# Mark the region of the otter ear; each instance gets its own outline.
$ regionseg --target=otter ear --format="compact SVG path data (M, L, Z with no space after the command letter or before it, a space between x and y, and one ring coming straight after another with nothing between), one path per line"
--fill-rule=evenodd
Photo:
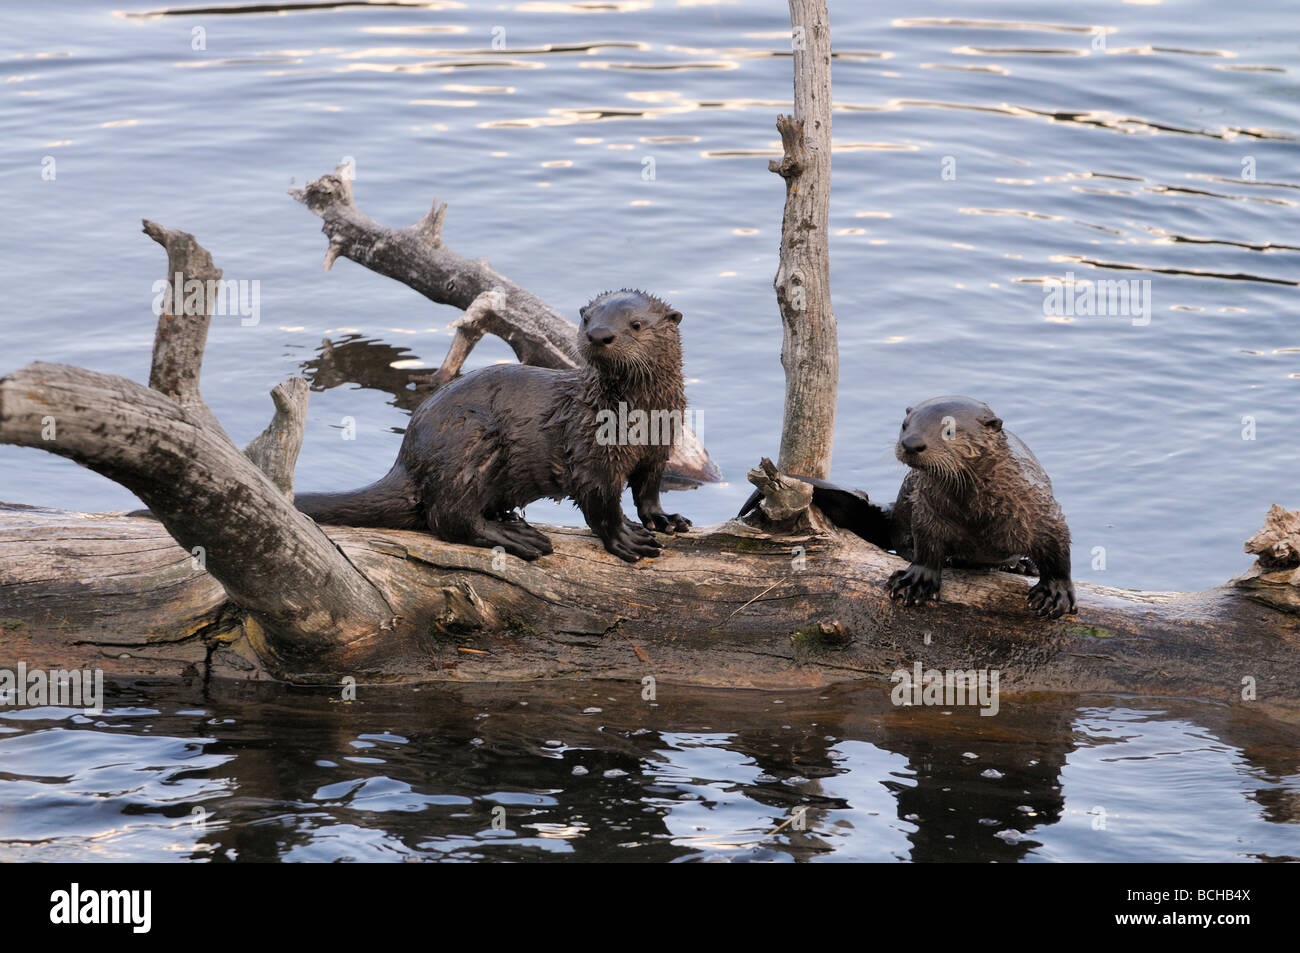
M588 306L582 306L579 310L579 314L583 321L587 319Z
M683 317L681 312L674 310L670 310L664 315L664 319L676 325L680 324Z
M1001 431L1004 422L990 411L988 414L981 415L979 419L982 424L987 428L996 431Z
M909 414L912 413L913 409L912 407L908 407L906 408L905 409L905 414Z

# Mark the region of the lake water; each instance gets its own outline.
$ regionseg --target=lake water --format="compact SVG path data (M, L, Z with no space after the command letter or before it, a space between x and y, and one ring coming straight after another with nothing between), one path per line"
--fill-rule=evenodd
M450 203L443 236L569 314L606 287L645 286L683 310L688 394L725 481L670 498L700 526L730 517L748 492L744 471L777 450L782 406L781 331L772 291L784 188L766 164L780 150L774 116L790 108L789 20L784 2L434 2L253 13L235 6L185 12L114 0L7 7L0 41L4 280L0 374L40 359L146 379L155 319L149 307L166 258L139 230L142 217L194 233L229 278L260 282L260 323L215 319L205 360L204 395L236 441L265 427L272 385L311 366L323 338L347 345L345 373L317 376L297 485L312 490L362 485L394 459L411 400L390 392L393 360L442 361L455 312L344 259L325 274L319 220L284 193L351 160L360 208L393 227L415 222L437 197ZM883 3L833 2L835 150L831 213L832 287L842 364L833 477L887 500L904 474L890 451L904 407L941 392L986 399L1043 461L1071 524L1076 579L1151 590L1212 587L1250 565L1241 548L1272 502L1297 507L1300 338L1294 309L1300 277L1300 9L1292 3ZM1268 730L1199 706L1153 710L1061 701L1019 705L1019 720L915 717L884 708L866 691L802 700L803 718L782 722L775 697L707 695L608 723L576 714L607 687L513 688L497 706L433 692L343 708L285 690L186 699L155 685L100 720L50 711L3 722L0 794L6 852L71 856L487 857L560 856L1125 859L1295 857L1297 764ZM0 499L89 511L137 506L125 489L48 453L0 446ZM1051 308L1046 280L1136 280L1128 314ZM811 832L754 840L807 796ZM512 834L482 835L493 803L508 805ZM536 505L531 520L579 523L571 506ZM469 366L511 358L503 342L485 339ZM207 834L187 833L195 804L215 813ZM1113 815L1104 833L1092 828L1094 800ZM356 440L341 439L343 417L356 420Z
M0 860L457 860L1072 861L1300 861L1300 757L1294 738L1220 709L1077 699L1022 700L988 719L968 711L894 707L883 691L839 689L818 693L768 693L660 688L654 703L642 699L640 687L598 682L360 691L355 702L271 686L192 687L144 682L116 688L102 717L50 708L0 716Z

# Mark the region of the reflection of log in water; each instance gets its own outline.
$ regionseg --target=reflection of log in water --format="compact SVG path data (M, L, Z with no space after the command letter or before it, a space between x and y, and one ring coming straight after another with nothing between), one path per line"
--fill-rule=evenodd
M1071 707L1035 705L1031 708L1012 707L995 718L986 718L973 711L931 708L901 710L888 723L880 744L907 757L913 784L902 778L885 783L897 796L899 818L913 823L911 859L917 862L979 860L1018 861L1036 846L1031 830L1059 822L1064 805L1059 774L1074 746L1071 727L1076 713Z
M427 367L414 367L405 369L392 366L398 362L414 360L418 357L409 350L356 334L348 334L336 342L324 339L316 357L301 364L302 376L308 380L313 391L324 391L349 383L391 394L394 399L391 404L405 411L412 411L429 393L412 386L412 378L427 373Z
M886 691L847 688L773 695L713 690L662 689L653 706L635 686L605 682L519 686L445 685L420 691L363 689L354 703L274 685L154 683L119 701L177 712L200 705L218 718L202 725L206 754L229 758L201 773L232 794L202 802L210 813L195 855L270 860L335 851L326 829L349 825L348 840L368 850L494 859L671 860L697 855L813 860L839 851L909 860L1017 860L1029 855L1047 829L1065 820L1061 770L1077 745L1081 700L1062 697L1006 700L997 718L980 717L974 710L894 707ZM1294 797L1278 786L1300 769L1295 733L1202 704L1145 709L1145 719L1187 722L1188 737L1209 736L1247 764L1238 773L1259 776L1259 790L1246 793L1266 822L1294 824ZM163 715L150 721L151 734L190 737L194 718ZM1117 815L1095 837L1123 837L1125 825L1152 821ZM874 826L855 830L847 817L872 805L882 808ZM1092 826L1091 803L1075 803L1068 822ZM769 832L804 807L803 826ZM866 762L851 752L864 744L883 756ZM185 816L191 807L168 804L162 813ZM504 808L503 829L493 831L493 811Z

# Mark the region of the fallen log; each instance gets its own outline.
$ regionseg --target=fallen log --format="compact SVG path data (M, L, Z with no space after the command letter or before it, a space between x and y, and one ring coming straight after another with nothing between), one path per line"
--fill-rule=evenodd
M998 670L1002 693L1067 692L1191 698L1251 707L1283 720L1300 723L1300 617L1250 599L1247 591L1232 585L1197 593L1136 592L1078 583L1079 614L1057 622L1042 622L1025 609L1023 576L947 570L940 602L927 608L905 609L886 597L885 580L905 562L847 533L757 528L734 522L673 538L662 556L631 569L607 553L586 530L547 526L557 552L531 563L407 531L327 528L325 534L399 617L393 630L343 644L322 635L316 659L272 651L279 637L254 611L242 609L152 520L110 514L90 515L5 505L0 508L0 666L99 667L107 673L282 679L338 685L342 679L415 682L607 677L694 685L798 689L864 679L886 683L897 669Z

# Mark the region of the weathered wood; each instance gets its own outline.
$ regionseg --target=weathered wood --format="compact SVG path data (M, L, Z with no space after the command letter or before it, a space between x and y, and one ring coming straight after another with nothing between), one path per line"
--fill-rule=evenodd
M377 637L394 616L383 597L260 469L189 408L127 379L56 364L36 363L0 379L0 442L39 448L69 458L118 482L141 498L175 541L207 567L234 601L277 634L264 649L274 656L314 658L331 646ZM86 564L81 578L89 586L113 569ZM16 581L6 568L4 588Z
M214 302L215 282L221 281L224 272L213 264L210 254L188 233L166 229L154 222L143 220L143 232L167 250L168 264L163 303L156 330L150 372L149 386L189 410L213 432L230 441L220 423L200 396L201 369Z
M782 363L786 388L779 468L784 472L825 479L829 475L833 443L838 374L837 328L831 302L829 275L828 226L832 147L831 130L831 40L825 0L790 0L794 70L794 116L778 116L777 125L783 142L784 158L770 162L770 170L783 176L786 185L779 267L773 281L783 325Z
M245 449L245 454L289 499L293 500L294 474L297 460L303 441L309 392L308 382L301 378L291 378L271 390L271 396L276 409L273 419L265 430L251 441Z
M187 570L188 557L147 520L0 507L0 616L11 627L0 641L0 663L96 664L107 671L180 673L188 667L232 677L277 677L337 684L345 675L372 681L492 680L596 676L720 686L798 689L857 679L884 681L898 668L998 669L1002 693L1091 693L1197 698L1249 708L1300 723L1300 618L1255 602L1233 586L1196 593L1142 593L1078 583L1079 615L1056 623L1039 620L1025 608L1026 580L1012 574L947 571L939 603L909 610L888 599L884 581L905 563L850 535L774 534L733 522L671 539L663 555L632 568L611 556L585 530L545 527L557 550L532 564L413 532L326 527L327 535L403 617L388 639L361 640L291 664L265 653L266 630L232 605L223 611L209 575ZM1257 700L1243 700L1243 679L1253 679Z
M521 363L551 368L577 367L577 326L555 309L494 270L486 258L466 259L446 246L441 236L446 207L435 199L431 211L415 224L398 230L381 226L356 206L351 182L342 166L335 172L288 193L320 217L329 243L324 264L328 271L340 255L407 285L435 302L467 310L485 293L498 293L490 308L481 305L464 334L457 333L442 370L427 379L440 382L446 371L460 366L483 333L491 333L507 341ZM666 474L670 477L695 482L718 482L722 475L693 431L685 427L682 440L673 446ZM592 294L610 289L592 289Z
M1246 573L1232 581L1259 601L1287 611L1300 613L1300 511L1288 511L1274 503L1267 513L1264 526L1245 543L1244 551L1258 557L1255 565Z
M474 347L487 331L489 323L498 317L506 305L505 294L498 289L479 294L461 316L450 324L454 332L453 341L443 362L435 374L424 377L413 377L415 381L436 388L451 382L460 372L464 362Z

